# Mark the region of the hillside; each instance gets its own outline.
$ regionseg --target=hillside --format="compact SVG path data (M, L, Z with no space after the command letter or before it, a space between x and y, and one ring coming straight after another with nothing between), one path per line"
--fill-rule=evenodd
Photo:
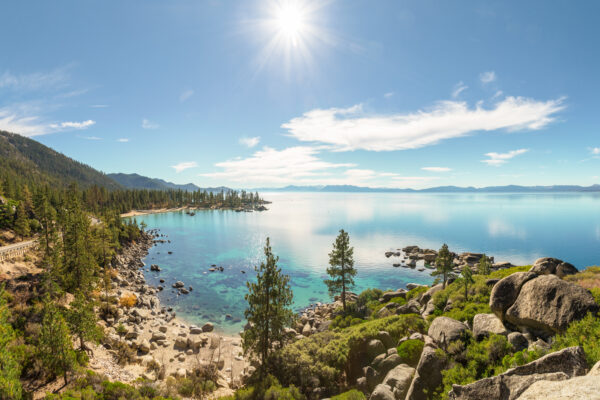
M96 185L112 190L122 188L119 184L104 174L87 165L74 160L38 142L20 135L7 132L0 130L0 179L10 179L21 184L35 184L46 183L53 186L65 186L73 182L84 188Z

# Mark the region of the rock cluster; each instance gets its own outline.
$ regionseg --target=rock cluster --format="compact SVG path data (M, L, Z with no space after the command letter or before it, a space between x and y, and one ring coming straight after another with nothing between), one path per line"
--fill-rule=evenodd
M520 330L542 336L548 336L563 331L573 321L583 318L588 312L597 313L599 308L590 292L578 285L560 279L557 274L563 275L571 273L571 264L565 263L560 260L548 258L543 258L536 261L529 272L517 272L501 280L493 287L490 298L490 308L503 322Z

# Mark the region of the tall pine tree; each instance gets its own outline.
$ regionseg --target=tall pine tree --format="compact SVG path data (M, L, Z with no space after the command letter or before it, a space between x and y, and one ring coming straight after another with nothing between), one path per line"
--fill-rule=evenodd
M44 304L44 314L38 342L38 355L47 372L54 376L58 376L63 375L65 386L68 382L68 373L72 371L76 364L76 357L72 345L72 341L67 324L63 316L54 304L47 298Z
M469 301L468 300L468 291L469 285L473 284L474 282L471 269L469 265L464 265L461 272L462 279L465 292L465 300Z
M254 268L257 274L256 283L246 282L249 292L244 296L249 305L245 312L245 316L249 323L249 328L243 333L243 346L245 353L252 353L258 356L260 360L259 375L263 379L269 371L270 358L275 342L282 344L284 336L284 328L291 324L293 315L290 307L292 302L292 293L289 283L289 276L283 274L277 264L279 258L273 255L268 237L264 251L267 260L259 266Z
M85 341L92 341L96 343L102 338L102 332L100 328L97 324L97 317L94 308L93 302L80 291L77 291L74 301L70 303L70 308L67 314L67 321L71 332L75 337L79 339L79 350L92 351L85 345Z
M333 244L333 249L329 256L329 261L330 267L326 270L331 279L323 281L327 285L330 296L334 296L340 292L341 295L344 313L346 310L346 292L355 285L353 277L358 273L354 267L353 252L353 247L350 247L349 234L342 229Z
M443 288L445 288L448 280L448 278L452 276L453 268L453 259L452 255L449 250L447 244L443 244L442 248L439 251L437 257L435 261L436 269L431 275L441 275L443 279Z

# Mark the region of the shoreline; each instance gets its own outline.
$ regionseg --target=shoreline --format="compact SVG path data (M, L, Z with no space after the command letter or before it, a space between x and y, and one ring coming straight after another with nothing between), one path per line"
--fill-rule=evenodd
M116 316L108 318L99 322L105 330L106 338L103 344L93 346L94 355L90 360L89 368L106 375L112 380L132 382L141 377L158 383L164 382L168 376L183 377L189 376L196 368L201 368L212 363L218 367L217 391L213 392L213 396L224 396L233 393L232 387L239 383L247 369L247 363L243 357L240 337L214 331L212 324L208 323L201 327L190 324L169 308L161 306L157 288L146 284L144 270L147 266L143 261L155 240L155 234L145 232L139 241L131 244L115 257L111 294L119 301L132 295L136 296L132 307L120 306L116 309ZM120 365L115 360L118 350L124 345L128 346L135 354L128 364ZM153 365L159 366L153 370L148 367Z

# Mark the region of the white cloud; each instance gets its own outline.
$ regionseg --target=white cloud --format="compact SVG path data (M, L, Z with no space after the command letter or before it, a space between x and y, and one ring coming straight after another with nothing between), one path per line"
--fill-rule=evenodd
M97 141L102 140L102 138L95 136L79 136L79 137L84 139L89 140Z
M467 87L462 81L455 85L453 90L452 95L453 98L457 98L461 93L467 89L468 89L468 85Z
M239 143L250 148L255 147L260 141L260 137L254 137L246 138L248 137L244 137L239 139Z
M239 183L246 185L275 185L298 184L315 184L316 179L332 178L328 170L346 167L351 168L356 164L344 163L332 163L321 160L316 156L320 150L311 147L297 146L281 150L265 147L247 158L239 158L217 163L216 167L223 170L218 172L200 174L202 176Z
M390 98L394 96L396 94L393 92L388 92L384 94L385 99L386 98Z
M541 129L555 120L554 114L565 108L563 98L546 101L540 101L519 97L508 97L496 103L492 108L486 109L479 104L473 108L469 108L466 102L456 101L445 101L439 103L431 109L405 114L379 115L365 115L360 104L344 109L336 108L312 110L281 125L293 137L301 141L326 144L334 151L351 151L355 150L386 151L413 149L435 144L446 139L461 137L481 131L492 131L504 129L511 131Z
M149 120L144 118L142 121L142 128L145 129L158 129L159 127L159 125Z
M95 121L91 120L85 120L87 121L78 122L68 121L55 124L51 124L50 127L56 129L70 129L68 128L77 129L85 129L95 124Z
M4 130L10 132L17 133L24 136L37 136L69 129L84 129L94 124L96 121L90 120L79 122L73 122L69 121L54 123L44 122L38 114L37 108L25 105L21 107L8 107L0 108L0 130Z
M526 153L529 149L520 149L518 150L513 150L506 153L499 153L493 152L487 153L484 155L490 158L486 160L482 160L482 162L486 163L491 166L499 166L505 164L509 160L519 155Z
M182 162L171 167L175 169L176 173L179 173L187 169L198 167L196 162Z
M497 77L494 71L487 71L480 74L480 80L483 84L487 84L493 82L497 79Z
M600 155L600 147L595 147L590 149L591 154L596 155Z
M421 169L426 171L435 172L447 172L451 171L451 168L445 167L422 167Z
M117 138L117 142L125 143L130 141L130 139L126 138L119 138L118 140Z
M180 102L184 102L194 95L194 90L190 89L189 89L182 92L179 98Z
M105 108L109 107L108 105L104 104L96 104L89 106L92 108Z
M498 90L494 95L493 97L492 95L492 99L495 99L501 97L503 95L503 91L502 90Z

